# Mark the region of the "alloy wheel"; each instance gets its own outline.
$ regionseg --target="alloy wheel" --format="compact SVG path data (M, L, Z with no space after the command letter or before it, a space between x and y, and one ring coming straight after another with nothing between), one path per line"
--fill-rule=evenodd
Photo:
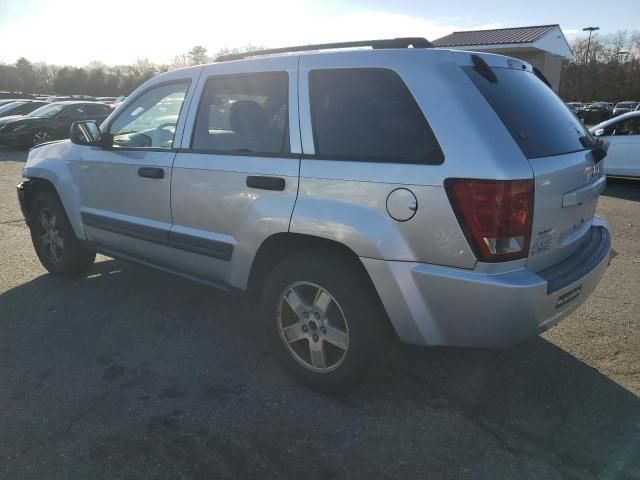
M37 219L38 237L41 251L52 263L59 263L62 261L64 249L64 240L57 225L57 217L47 208L41 209Z
M280 336L290 355L304 367L315 372L326 373L334 370L341 365L347 354L349 346L349 330L347 321L342 309L334 297L324 288L314 283L308 282L297 282L285 288L279 299L277 310L277 326Z
M36 132L33 137L33 144L36 145L49 141L51 137L49 133L43 130Z

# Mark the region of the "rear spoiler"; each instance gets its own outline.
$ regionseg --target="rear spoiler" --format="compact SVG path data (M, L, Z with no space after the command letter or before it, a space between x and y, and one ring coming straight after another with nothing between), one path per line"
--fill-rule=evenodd
M603 160L607 155L608 150L609 146L609 142L602 139L596 139L595 146L591 150L596 164Z
M532 66L533 70L533 72L536 76L537 77L550 88L553 88L548 80L540 70L534 66Z

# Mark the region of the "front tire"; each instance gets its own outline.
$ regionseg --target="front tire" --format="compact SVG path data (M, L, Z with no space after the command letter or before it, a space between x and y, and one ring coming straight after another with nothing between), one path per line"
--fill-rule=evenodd
M52 140L51 134L45 129L38 129L33 132L31 139L31 146L35 146Z
M285 370L298 381L319 392L330 394L344 394L356 388L366 376L371 367L382 357L386 337L385 316L375 291L366 275L349 257L311 252L296 253L278 265L268 279L261 310L267 317L268 338L276 357Z
M71 226L65 211L59 199L55 193L48 191L43 191L37 194L33 202L30 214L30 228L32 241L37 255L43 266L52 274L61 276L72 277L80 276L91 266L95 259L95 252L84 247L77 238Z

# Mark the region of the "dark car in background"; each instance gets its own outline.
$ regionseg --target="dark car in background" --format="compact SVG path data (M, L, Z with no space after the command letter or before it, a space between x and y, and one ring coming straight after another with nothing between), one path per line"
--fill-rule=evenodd
M579 111L579 116L585 124L597 124L609 119L612 118L612 111L608 103L602 102L596 102L586 106Z
M12 116L0 118L0 144L12 147L23 148L28 148L41 143L53 140L68 138L71 124L76 121L85 120L93 120L101 122L112 112L112 108L108 105L96 102L66 101L53 103L43 106L24 116Z
M583 104L579 102L570 102L566 103L567 106L573 113L578 114L583 107Z
M15 115L26 115L43 106L49 103L45 101L33 100L29 100L27 99L23 100L18 100L0 105L0 117L5 117Z
M31 94L20 92L10 91L12 92L6 91L0 91L0 99L28 99L33 98Z
M616 104L613 112L613 117L634 111L640 104L639 102L633 101L623 101L625 102L620 102Z

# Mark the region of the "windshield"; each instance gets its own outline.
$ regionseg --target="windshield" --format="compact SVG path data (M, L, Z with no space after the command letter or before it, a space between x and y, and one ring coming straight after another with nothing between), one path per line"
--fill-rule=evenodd
M508 68L492 68L496 81L489 80L473 67L465 67L465 71L469 77L498 115L509 132L527 158L545 157L580 151L593 146L594 140L578 118L570 111L559 97L545 84L533 74L525 71Z
M65 104L56 104L52 104L46 105L35 110L28 115L28 116L32 117L49 118L53 117L63 110L69 105Z
M8 112L12 110L17 106L21 104L23 102L13 102L1 105L0 106L0 114Z

